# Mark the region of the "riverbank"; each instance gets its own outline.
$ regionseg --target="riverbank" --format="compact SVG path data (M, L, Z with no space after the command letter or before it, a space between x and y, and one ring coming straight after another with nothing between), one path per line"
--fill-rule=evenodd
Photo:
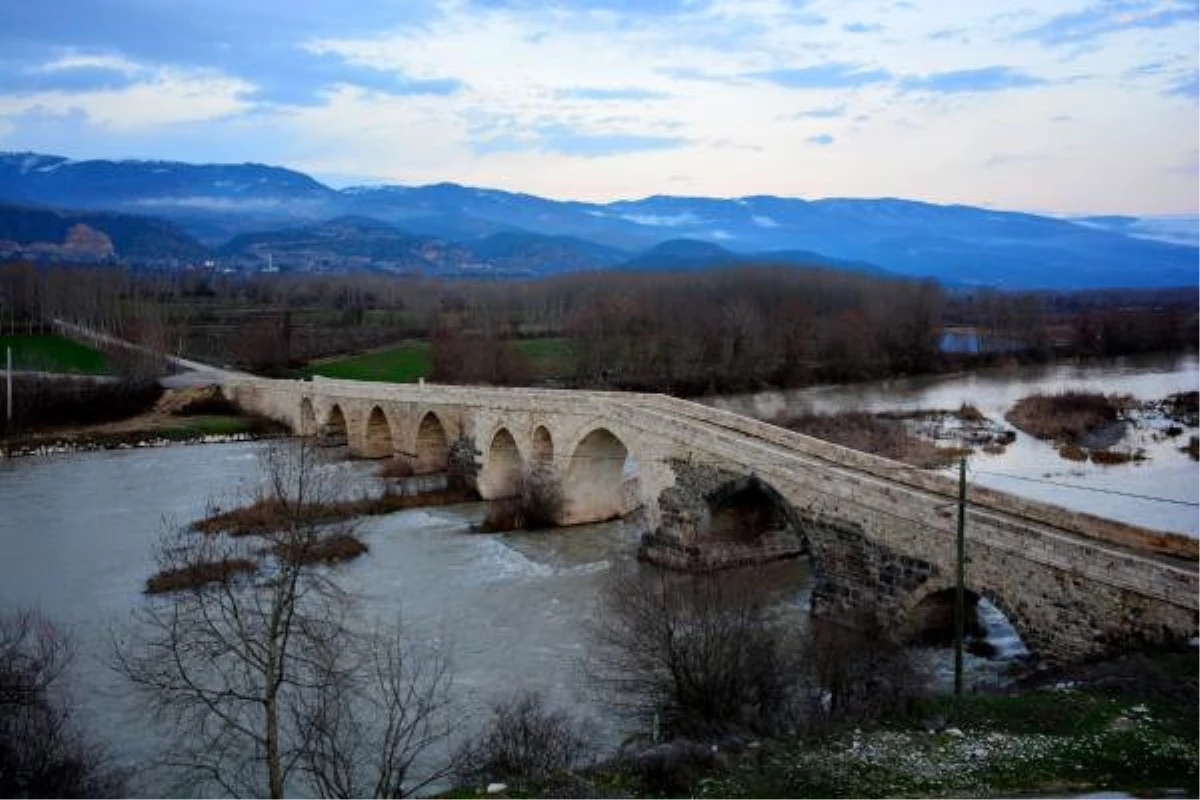
M223 398L216 387L166 390L149 410L121 420L87 425L56 426L22 433L0 440L0 458L109 450L248 441L280 436L288 433L286 426L269 419L243 413Z

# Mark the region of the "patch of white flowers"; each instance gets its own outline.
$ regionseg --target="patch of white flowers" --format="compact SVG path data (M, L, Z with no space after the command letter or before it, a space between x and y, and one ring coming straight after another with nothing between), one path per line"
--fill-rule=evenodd
M855 730L806 748L802 745L772 755L770 769L783 777L786 785L819 787L841 795L861 796L865 790L879 796L914 794L994 795L998 790L1043 778L1083 785L1107 779L1102 775L1088 774L1096 753L1105 753L1107 768L1112 775L1142 775L1164 760L1200 762L1193 744L1158 730L1148 707L1139 703L1119 715L1133 724L1127 729L1065 735L1052 735L951 729L938 733L922 731ZM736 784L717 778L702 783L701 794L716 796L735 794Z

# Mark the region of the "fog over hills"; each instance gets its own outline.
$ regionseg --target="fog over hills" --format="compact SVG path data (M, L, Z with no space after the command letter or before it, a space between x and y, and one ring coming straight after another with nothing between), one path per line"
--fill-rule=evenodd
M1071 219L892 198L811 200L763 195L734 198L658 196L607 203L560 201L524 194L443 183L424 186L382 186L333 189L297 171L259 164L202 165L156 161L80 161L37 153L0 153L0 201L11 205L0 214L15 214L14 206L113 212L165 219L183 231L157 229L157 252L194 260L197 239L210 258L245 270L271 265L287 269L364 269L441 274L538 275L595 268L688 269L766 261L856 269L880 269L898 274L932 278L953 285L985 285L1003 288L1063 288L1195 285L1199 280L1196 218L1087 217ZM120 247L106 227L119 218L90 217L90 225L113 239L117 258L135 259L138 250ZM1 237L28 246L29 229L10 224Z

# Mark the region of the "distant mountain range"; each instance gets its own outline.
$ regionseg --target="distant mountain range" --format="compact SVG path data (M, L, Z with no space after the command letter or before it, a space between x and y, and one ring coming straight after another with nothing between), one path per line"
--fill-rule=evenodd
M112 258L161 265L210 260L233 269L368 270L453 275L527 276L596 269L693 269L761 262L872 270L932 278L953 285L985 285L1003 288L1070 288L1195 285L1198 281L1197 225L1189 218L1093 217L1070 219L895 199L803 199L767 196L726 199L660 196L604 204L552 200L530 195L444 183L419 187L385 186L335 190L293 170L254 164L206 165L149 161L80 161L34 153L0 153L0 220L0 252L42 247L63 247L74 223L76 239L104 248L86 232L93 229L112 240Z

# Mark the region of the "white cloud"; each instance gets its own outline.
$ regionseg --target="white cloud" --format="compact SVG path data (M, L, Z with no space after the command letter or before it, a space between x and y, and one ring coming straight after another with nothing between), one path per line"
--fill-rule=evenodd
M0 118L8 117L11 125L14 117L31 112L61 116L83 113L89 123L98 127L120 131L131 131L173 123L206 121L228 116L250 109L252 105L243 98L253 87L248 83L209 72L185 74L170 70L160 70L149 80L123 88L68 93L51 91L20 95L0 95Z
M925 4L919 13L876 0L720 0L679 15L619 15L537 4L489 10L463 0L447 0L440 16L422 25L365 37L308 41L310 52L340 55L354 64L395 71L413 80L455 78L463 87L452 94L397 96L343 84L332 88L318 105L258 105L251 84L224 73L136 63L117 53L67 52L47 61L44 69L101 68L136 76L138 83L121 90L0 94L0 136L10 142L20 131L22 113L83 114L88 124L109 132L138 131L169 124L222 120L242 113L239 133L269 139L280 163L323 174L359 175L406 183L453 180L563 197L607 199L681 191L710 195L897 196L1013 208L1164 212L1195 210L1198 179L1176 169L1197 147L1194 105L1163 94L1162 79L1125 77L1148 62L1167 62L1177 72L1196 69L1195 25L1123 32L1106 39L1104 48L1064 53L1018 34L1081 6L1078 0L1046 0L1018 15L1003 0ZM899 86L905 77L997 67L1035 76L1046 83L1017 93L933 95L902 92ZM742 79L744 74L807 69L827 64L853 64L895 77L861 88L811 90ZM549 148L547 130L560 142L573 135L615 145L611 154ZM616 152L616 144L659 140L679 143L651 151ZM805 146L814 136L836 141L836 147ZM1037 153L1037 161L1001 157Z

